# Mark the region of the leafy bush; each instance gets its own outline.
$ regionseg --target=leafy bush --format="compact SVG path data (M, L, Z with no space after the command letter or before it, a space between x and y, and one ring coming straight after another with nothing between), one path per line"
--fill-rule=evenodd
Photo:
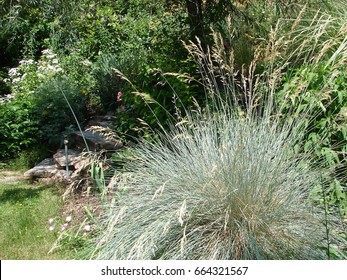
M10 101L0 104L0 131L1 135L0 142L0 158L7 158L14 155L18 155L19 151L28 147L36 143L39 138L40 134L37 121L33 117L33 104L27 94L23 94Z
M6 168L13 170L19 171L21 170L25 171L33 167L44 159L52 155L49 152L48 145L45 143L39 143L39 141L36 141L35 144L30 144L27 148L23 147L22 146L20 152L13 154L12 155L11 159L7 160L6 163Z
M120 105L116 100L119 90L123 93L123 102L126 109L121 112L119 129L127 133L139 124L137 117L152 125L155 125L155 119L146 104L139 97L132 94L133 88L123 82L114 72L111 68L117 68L127 76L137 87L141 91L149 92L160 104L166 106L171 103L172 96L170 85L164 85L163 79L151 75L151 68L161 68L164 72L178 70L184 63L186 55L179 40L184 38L187 33L187 26L185 22L186 13L180 6L169 3L146 1L120 1L116 3L106 0L99 1L97 5L91 5L88 1L80 0L73 4L66 0L53 3L44 0L39 6L36 1L19 3L15 5L4 6L4 24L0 30L9 43L12 39L17 48L13 56L18 58L25 54L25 58L18 64L16 76L9 77L16 82L12 84L12 92L33 92L48 78L45 72L50 71L51 77L64 76L75 80L77 85L87 93L87 102L88 114L117 111ZM188 87L175 80L175 87L181 92L185 91L182 100L190 100ZM16 36L11 36L6 27L16 28L24 42L17 42ZM164 111L158 106L154 108L159 118L168 118ZM51 68L55 66L63 71L57 73L52 73ZM49 53L41 55L41 50L48 48ZM25 24L24 34L18 29ZM58 62L53 66L53 60Z
M317 156L323 156L327 166L335 166L345 159L345 147L347 138L346 119L344 115L344 111L347 105L346 78L345 67L329 67L326 63L322 62L322 64L315 66L304 64L300 68L292 70L290 74L286 77L286 81L283 85L283 90L278 93L281 96L287 95L288 101L285 105L289 109L295 110L295 113L301 114L310 110L310 115L306 115L306 121L310 123L310 128L307 132L305 139L304 151L315 150Z
M61 91L66 91L69 99L81 121L83 121L83 113L85 113L85 100L86 98L78 84L71 79L67 78L62 78L64 72L60 65L57 55L53 53L50 49L42 50L42 56L36 61L32 58L22 59L19 63L18 67L10 69L7 81L11 88L11 94L4 97L1 101L0 119L2 124L0 129L4 137L1 144L7 148L2 149L1 157L10 157L16 155L16 152L27 149L35 144L40 142L47 143L50 148L56 148L60 146L65 130L71 128L75 123L74 119Z
M79 88L71 79L65 78L67 79L56 78L43 83L32 95L33 101L35 104L34 112L39 124L40 130L42 134L42 140L47 142L52 148L58 148L60 147L65 136L69 135L77 126L75 119L67 102L64 97L65 95L73 110L79 122L82 123L85 121L84 116L86 112L86 97L83 92L83 89Z
M313 151L316 157L328 168L332 169L334 173L334 180L327 186L314 195L315 200L322 205L339 220L341 225L338 230L347 241L346 219L347 212L346 157L347 133L346 126L347 120L345 115L347 103L346 78L346 62L347 58L346 45L347 41L346 16L347 10L343 2L338 1L329 10L323 9L318 12L314 12L304 9L295 20L289 22L293 24L286 34L282 33L281 52L287 64L285 77L278 89L278 99L284 116L288 116L288 112L292 112L301 118L309 124L303 143L302 152ZM288 22L284 21L279 25L280 31ZM329 227L336 228L335 223L330 223ZM313 16L311 20L307 20L309 13ZM278 61L283 62L283 58Z
M2 100L1 119L4 124L2 130L5 137L4 144L10 145L2 156L13 156L13 152L22 150L30 147L34 144L39 142L47 144L50 149L59 148L64 135L70 133L76 125L73 115L64 97L65 94L80 122L83 122L87 114L86 110L87 92L83 86L83 80L79 79L63 70L57 55L48 49L42 51L42 56L36 61L30 58L20 60L18 67L9 69L9 77L6 81L10 84L12 93L8 95Z
M119 91L126 92L131 90L131 86L122 79L115 71L116 68L131 80L135 80L145 63L145 59L146 51L140 48L135 55L132 51L127 52L123 52L121 56L117 55L107 54L101 55L93 66L93 74L96 81L95 94L100 97L100 100L104 111L114 111L119 108L121 102L117 102L117 96Z
M40 12L40 3L37 1L2 1L0 4L0 50L2 58L0 63L0 67L7 66L13 66L18 62L24 53L34 55L36 55L42 47L43 40L48 34L48 29L44 18Z

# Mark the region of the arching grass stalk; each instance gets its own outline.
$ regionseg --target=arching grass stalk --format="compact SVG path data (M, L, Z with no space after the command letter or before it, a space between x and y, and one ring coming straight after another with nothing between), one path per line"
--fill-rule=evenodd
M71 111L72 114L78 127L84 142L88 153L90 152L89 147L85 138L82 130L78 120L71 105L66 96L63 90L60 87L60 90Z
M323 186L322 191L322 192L324 207L324 218L325 216L324 224L326 233L327 251L327 256L330 261L330 231L328 222L328 218L329 208L326 197L326 192Z

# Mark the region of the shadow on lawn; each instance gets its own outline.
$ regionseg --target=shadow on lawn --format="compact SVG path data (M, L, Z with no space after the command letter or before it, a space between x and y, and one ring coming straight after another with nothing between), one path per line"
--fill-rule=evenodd
M52 188L54 191L54 186L49 185L46 185L42 186L33 188L17 187L15 186L11 189L4 190L3 192L0 192L0 203L7 203L5 202L14 203L22 202L25 200L39 197L41 192L45 190L50 189Z

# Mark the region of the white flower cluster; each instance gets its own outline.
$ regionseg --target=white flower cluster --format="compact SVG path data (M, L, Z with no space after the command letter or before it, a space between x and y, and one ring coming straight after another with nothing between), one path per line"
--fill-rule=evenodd
M39 61L35 61L32 59L24 59L19 62L19 66L15 68L11 68L8 72L9 79L4 79L4 82L9 83L12 88L12 93L21 92L27 92L32 93L36 86L40 83L47 78L52 77L58 74L63 72L56 54L54 54L52 50L48 49L42 50L42 55ZM12 95L11 98L2 98L0 102L6 102L12 98Z
M26 60L23 60L19 61L19 66L16 68L12 68L8 71L9 79L6 79L3 81L7 82L11 82L12 84L16 84L22 80L27 76L27 71L36 64L34 60L30 59Z
M10 101L14 98L14 94L7 94L7 95L0 97L0 105Z
M41 60L38 61L37 65L38 75L40 78L44 78L46 76L52 76L58 73L63 71L64 70L60 67L59 62L57 58L57 55L53 53L51 49L46 49L42 51L42 56Z

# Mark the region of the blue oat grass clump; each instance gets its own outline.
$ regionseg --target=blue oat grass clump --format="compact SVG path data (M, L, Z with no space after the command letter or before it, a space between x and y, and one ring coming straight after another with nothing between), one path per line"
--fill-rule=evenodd
M289 123L283 124L269 117L252 118L240 117L233 113L210 113L205 116L191 117L189 121L175 126L172 130L163 133L157 142L144 142L134 148L133 157L127 164L129 172L124 177L124 187L119 189L117 201L109 215L105 217L105 230L98 238L93 257L101 259L319 259L326 257L318 247L322 244L325 232L321 222L321 214L308 203L307 198L310 190L318 184L323 171L314 165L309 158L297 155L294 148L300 141L303 129L300 123Z

